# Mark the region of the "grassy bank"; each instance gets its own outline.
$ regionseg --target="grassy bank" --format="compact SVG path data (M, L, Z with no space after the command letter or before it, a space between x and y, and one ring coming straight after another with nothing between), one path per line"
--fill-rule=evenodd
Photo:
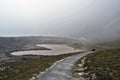
M0 68L0 80L27 80L36 75L40 73L41 72L45 71L45 69L49 68L54 63L59 60L64 58L70 56L77 54L80 54L78 53L72 53L68 54L65 54L57 56L52 56L44 57L40 59L36 59L24 60L17 60L14 62L5 62L1 63Z
M84 74L82 76L86 77L88 80L94 80L92 79L103 80L120 80L120 49L114 49L110 50L106 50L97 52L93 54L91 54L85 57L84 63L82 68L84 68L82 72L84 72ZM76 64L77 67L78 67L77 65L80 64L81 64L81 60L79 60ZM80 72L78 71L78 73L82 73Z

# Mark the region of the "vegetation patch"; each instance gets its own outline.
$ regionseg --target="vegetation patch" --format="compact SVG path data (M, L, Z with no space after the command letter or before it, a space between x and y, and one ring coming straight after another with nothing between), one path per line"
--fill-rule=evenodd
M83 64L82 68L84 68L82 72L84 74L82 76L89 80L120 80L120 49L113 49L111 50L107 50L101 51L91 54L87 55L85 58L84 64ZM79 64L81 64L81 58L76 64L75 69L79 67L80 68L78 65ZM75 71L74 69L74 74L76 73L80 74L81 72L75 72Z
M44 71L52 65L57 61L69 56L76 55L74 54L79 54L79 52L77 53L73 53L65 54L57 56L50 56L42 57L39 59L31 59L27 60L29 59L18 60L10 62L1 62L0 65L0 80L27 80L33 77L35 77L39 74Z

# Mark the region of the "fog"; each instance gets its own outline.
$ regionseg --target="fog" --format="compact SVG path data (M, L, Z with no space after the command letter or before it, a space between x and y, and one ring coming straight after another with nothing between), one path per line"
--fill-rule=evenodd
M73 38L81 40L93 41L95 40L99 41L106 40L113 40L120 39L120 0L0 0L0 36L59 36Z

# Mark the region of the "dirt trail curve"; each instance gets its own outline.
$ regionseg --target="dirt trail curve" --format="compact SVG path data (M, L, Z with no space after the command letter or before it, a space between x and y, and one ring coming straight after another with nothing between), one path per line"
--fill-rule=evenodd
M44 73L39 77L37 77L39 78L35 80L84 80L82 78L80 79L73 79L72 74L72 70L74 65L77 60L88 54L93 53L95 52L91 51L89 52L80 53L80 54L69 57L66 58L60 61L59 61L56 63Z

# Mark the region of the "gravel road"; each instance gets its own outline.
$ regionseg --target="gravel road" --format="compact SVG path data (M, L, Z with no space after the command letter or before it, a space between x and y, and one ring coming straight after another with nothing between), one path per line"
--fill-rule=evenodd
M80 79L73 79L72 74L72 70L76 61L88 54L93 53L95 52L91 51L88 51L90 52L86 52L75 55L70 57L64 58L64 59L57 62L50 68L46 71L45 70L45 74L44 72L41 76L37 77L39 78L35 80L84 80L82 78Z

